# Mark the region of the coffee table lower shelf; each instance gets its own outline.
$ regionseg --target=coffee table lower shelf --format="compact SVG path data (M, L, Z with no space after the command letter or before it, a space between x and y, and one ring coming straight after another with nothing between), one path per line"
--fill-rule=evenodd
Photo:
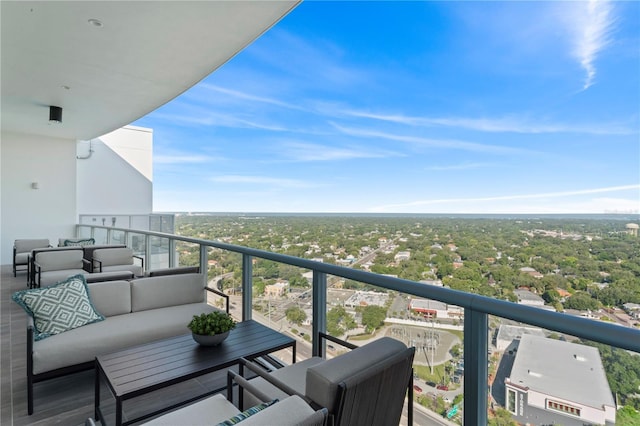
M96 357L95 406L95 417L105 426L106 422L100 404L101 383L104 382L115 399L115 426L125 426L138 422L198 399L208 394L195 395L181 402L127 421L123 421L123 405L124 401L179 383L236 365L241 357L252 359L264 355L286 348L292 348L292 363L296 358L296 340L282 334L253 320L239 322L226 340L218 346L212 347L201 346L195 342L190 334L183 335L129 348L121 351Z

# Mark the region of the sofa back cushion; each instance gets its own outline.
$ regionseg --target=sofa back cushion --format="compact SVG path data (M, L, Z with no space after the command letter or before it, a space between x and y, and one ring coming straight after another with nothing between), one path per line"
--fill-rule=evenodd
M63 250L50 250L35 253L35 261L41 267L41 271L45 272L48 271L75 269L83 269L83 251L80 249L65 249Z
M24 253L31 252L31 250L38 248L44 248L49 247L50 244L48 239L19 239L14 241L14 246L16 250L16 253Z
M113 281L98 282L88 284L89 295L94 306L98 312L107 317L131 313L131 285L129 281L121 280L115 280Z
M327 408L330 412L334 412L336 394L339 384L352 376L360 374L384 361L391 359L393 355L404 351L408 348L400 341L388 337L384 337L339 356L308 368L306 375L306 395L319 405Z
M204 302L205 298L204 290L205 282L205 278L203 274L182 274L178 275L142 278L131 281L132 308L132 312L185 304Z
M109 244L101 244L97 245L88 245L82 246L82 248L84 252L84 258L89 261L92 260L94 251L99 249L108 248L126 248L126 245L118 244L119 245Z
M129 248L105 248L103 249L95 249L93 252L93 259L102 262L103 267L107 266L122 265L133 265L133 250Z

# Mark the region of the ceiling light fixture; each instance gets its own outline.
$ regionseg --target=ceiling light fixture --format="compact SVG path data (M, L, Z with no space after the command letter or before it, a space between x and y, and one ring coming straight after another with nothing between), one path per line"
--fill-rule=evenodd
M88 22L89 24L95 27L102 27L103 25L103 24L100 20L93 18L92 18L88 20Z
M62 108L57 106L50 106L49 121L50 124L58 124L62 123Z

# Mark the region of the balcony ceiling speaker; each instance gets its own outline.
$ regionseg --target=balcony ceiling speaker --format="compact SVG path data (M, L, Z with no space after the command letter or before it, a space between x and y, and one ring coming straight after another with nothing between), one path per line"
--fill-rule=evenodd
M49 123L58 124L62 123L62 108L57 106L50 106L49 121Z

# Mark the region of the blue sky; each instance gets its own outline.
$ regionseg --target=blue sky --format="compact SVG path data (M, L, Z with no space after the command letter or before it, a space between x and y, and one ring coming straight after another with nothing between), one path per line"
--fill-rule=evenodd
M133 124L154 128L154 211L273 212L466 213L595 213L640 211L640 2L321 2L307 1L213 74L176 99Z

